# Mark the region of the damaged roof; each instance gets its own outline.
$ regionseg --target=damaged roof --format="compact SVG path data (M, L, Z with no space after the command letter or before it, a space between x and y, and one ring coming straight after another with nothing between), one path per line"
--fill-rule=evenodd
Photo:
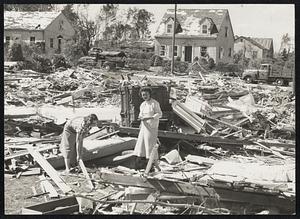
M256 38L241 36L240 36L235 39L235 40L239 40L238 39L242 38L249 41L250 42L255 45L262 49L270 50L272 48L273 44L273 39L271 38Z
M267 50L271 49L271 47L273 43L273 39L271 38L250 38L259 44L266 49L269 49Z
M219 31L222 23L228 11L227 9L178 9L176 15L177 20L180 24L182 28L183 32L182 33L178 33L178 35L202 35L200 26L201 26L202 21L206 18L213 22L215 25L217 29L217 31ZM159 26L156 32L156 35L163 35L165 32L165 24L168 20L169 18L173 18L174 16L174 9L168 9L166 13L165 13Z
M55 18L59 16L61 12L41 12L37 11L31 12L6 11L4 13L4 29L12 29L33 30L44 30Z

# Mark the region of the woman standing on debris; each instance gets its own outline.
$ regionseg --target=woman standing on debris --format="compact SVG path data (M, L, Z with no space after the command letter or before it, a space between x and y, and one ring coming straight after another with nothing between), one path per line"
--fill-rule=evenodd
M70 172L71 165L75 164L77 160L77 162L81 159L82 151L82 144L84 136L86 135L91 128L91 127L96 126L98 122L98 117L94 114L90 114L89 116L83 117L76 117L66 122L62 135L61 143L60 145L60 149L64 157L65 166L66 168L65 172L68 173Z
M136 167L137 169L142 168L139 164L144 158L146 163L150 156L152 149L157 142L158 128L159 124L159 120L162 116L162 113L159 102L151 98L152 91L150 87L144 87L140 89L140 94L144 101L140 106L139 118L141 121L140 130L137 141L135 146L134 153L137 157ZM156 152L156 154L155 160L159 159Z

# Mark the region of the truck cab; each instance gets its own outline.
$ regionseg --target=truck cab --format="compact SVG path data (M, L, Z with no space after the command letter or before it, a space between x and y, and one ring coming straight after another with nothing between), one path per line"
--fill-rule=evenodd
M261 64L260 68L258 69L247 69L243 72L242 77L242 79L249 83L260 81L267 81L272 71L272 67L271 64Z

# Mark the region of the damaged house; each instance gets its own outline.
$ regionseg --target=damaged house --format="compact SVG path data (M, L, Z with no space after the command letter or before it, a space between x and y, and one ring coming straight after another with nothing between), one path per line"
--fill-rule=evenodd
M8 46L12 45L15 42L32 44L36 44L40 46L46 54L50 54L59 53L64 47L65 42L72 39L72 37L75 33L75 30L71 24L62 12L41 12L37 11L31 12L5 11L4 16L4 43Z
M216 63L222 62L223 63L228 63L232 61L234 42L234 36L228 9L178 9L176 18L179 25L177 27L174 53L175 57L180 57L181 61L191 62L196 57L213 58ZM155 35L155 54L171 59L172 39L174 19L174 10L169 9L164 15Z
M234 52L237 53L241 51L242 51L245 57L245 58L256 59L260 59L273 58L274 49L273 46L273 39L271 38L253 38L241 36L237 37L236 37L234 45Z

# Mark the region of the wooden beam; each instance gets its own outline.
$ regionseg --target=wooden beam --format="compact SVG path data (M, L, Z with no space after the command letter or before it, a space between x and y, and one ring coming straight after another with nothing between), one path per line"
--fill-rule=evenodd
M59 195L56 190L53 186L47 179L44 175L42 175L39 177L41 181L40 185L41 183L41 187L45 190L44 191L49 193L49 197L51 198L55 198L59 197Z
M94 188L94 186L91 180L84 164L82 160L80 158L79 163L79 165L81 169L87 180L88 184L88 186L91 187L89 188L93 190Z
M72 191L71 187L68 186L62 179L58 174L57 172L42 155L37 151L36 151L32 148L28 148L28 150L31 155L45 171L51 178L61 190L65 193Z
M98 177L106 183L117 184L115 185L133 186L147 188L155 189L161 192L165 192L177 194L183 194L194 195L204 197L215 197L216 195L214 189L208 187L204 187L199 185L194 185L190 183L183 182L174 180L166 180L158 179L151 177L144 177L125 175L116 173L104 172L99 172Z
M203 143L209 143L213 146L216 145L220 146L221 145L233 145L237 146L248 145L255 145L255 142L250 140L230 139L228 139L220 137L208 136L204 136L200 134L177 133L175 132L159 130L158 133L158 137L162 138L166 138L182 140L195 141ZM139 133L139 129L138 128L126 127L120 127L118 128L120 132L121 133L126 134L128 135L137 137ZM295 144L283 143L277 143L261 141L259 142L262 143L267 146L281 147L290 148L295 148Z
M24 150L24 151L22 149L22 151L15 153L11 154L13 155L5 156L4 160L6 161L12 159L22 156L24 156L30 154L28 150ZM49 150L54 149L59 147L56 145L51 145L49 146L48 146L40 148L36 148L35 150L39 152L46 151L44 150ZM29 145L25 148L24 146L24 149L31 147L33 146ZM13 146L12 148L14 148Z

